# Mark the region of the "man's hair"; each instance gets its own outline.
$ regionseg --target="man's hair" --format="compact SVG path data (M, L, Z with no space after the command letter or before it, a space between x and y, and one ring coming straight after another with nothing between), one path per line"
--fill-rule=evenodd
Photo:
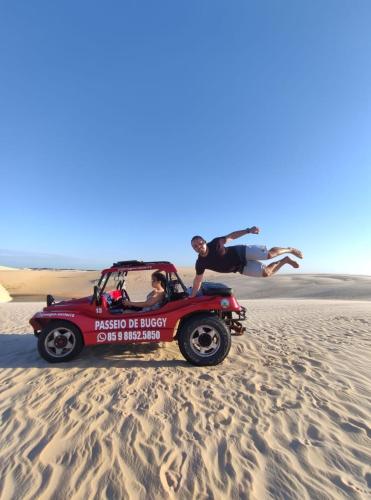
M195 239L200 239L204 241L205 242L206 242L204 238L203 237L199 235L196 235L192 237L191 242L192 244Z

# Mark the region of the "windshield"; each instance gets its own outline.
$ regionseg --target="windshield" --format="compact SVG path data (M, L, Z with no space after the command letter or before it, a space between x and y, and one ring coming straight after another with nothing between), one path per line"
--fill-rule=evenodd
M99 292L111 292L115 290L126 291L125 295L129 297L130 294L130 300L143 300L152 290L152 283L151 276L154 271L152 270L144 271L119 271L108 273L102 276L98 284ZM162 272L166 276L167 288L167 292L174 295L179 295L186 292L186 288L178 274L173 272L169 273Z
M128 272L118 271L116 272L108 273L102 276L98 285L100 292L108 292L114 290L121 290L125 288L125 281L127 273Z

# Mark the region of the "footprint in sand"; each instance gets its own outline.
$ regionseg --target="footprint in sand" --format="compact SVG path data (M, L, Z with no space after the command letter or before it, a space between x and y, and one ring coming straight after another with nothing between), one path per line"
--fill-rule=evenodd
M212 398L214 394L213 390L211 389L206 389L203 393L204 398L207 399Z
M270 395L273 396L278 396L282 393L281 392L280 390L271 388L265 385L263 385L260 387L261 391L265 392Z
M281 411L290 410L300 409L302 406L301 402L297 400L295 401L287 401L283 402L281 406L277 407L277 411Z
M130 372L126 380L129 385L130 385L134 383L138 377L134 372Z
M293 368L295 372L300 373L305 373L306 371L306 369L304 365L300 363L292 363L292 368Z
M214 419L214 426L215 428L219 428L220 425L224 426L228 426L231 424L232 420L232 416L230 415L226 415L225 412L223 412L217 414Z
M12 414L12 409L8 408L10 409L5 410L2 414L0 418L1 422L0 421L0 425L6 422L11 418Z
M249 432L255 447L261 454L265 455L269 452L269 448L266 441L265 440L260 434L257 430L256 428L252 428Z
M341 415L330 407L330 405L324 400L319 400L318 403L318 407L325 411L326 413L329 417L337 422L340 420L341 420Z
M355 318L355 321L361 322L363 324L367 324L368 326L369 322L369 321L363 318Z
M296 453L301 452L305 449L306 445L299 440L298 439L294 439L290 442L289 447Z
M364 430L369 438L371 438L371 429L367 425L360 421L351 418L350 417L349 422L355 426L360 428Z
M232 456L230 451L228 448L228 443L226 439L222 438L219 443L218 450L218 461L220 473L222 478L227 474L233 481L236 477L236 473L232 464Z
M174 450L171 450L165 455L163 463L160 470L160 479L163 486L166 492L176 492L179 490L183 476L182 470L188 455L184 452L180 453Z
M254 383L250 383L252 384L247 384L246 386L246 390L252 394L255 394L256 392L256 387Z
M364 431L367 433L368 437L370 437L370 429L365 425L360 422L359 423L353 420L352 423L348 422L342 422L339 424L341 428L345 431L349 433L360 433Z
M308 357L304 357L304 356L300 358L303 359L305 361L309 362L312 366L317 367L321 367L322 365L322 363L321 362Z
M235 348L236 352L239 354L244 354L246 351L246 346L244 344L240 343L236 343Z
M354 498L356 493L356 491L360 491L360 489L355 486L351 481L351 480L344 479L339 475L331 475L329 478L337 487L343 490L346 494L348 498Z
M318 445L320 444L325 440L316 426L312 424L311 423L308 427L307 431L307 435L312 445Z
M341 424L340 422L340 427L345 431L351 433L359 433L363 431L360 428L353 425L347 422L342 422Z

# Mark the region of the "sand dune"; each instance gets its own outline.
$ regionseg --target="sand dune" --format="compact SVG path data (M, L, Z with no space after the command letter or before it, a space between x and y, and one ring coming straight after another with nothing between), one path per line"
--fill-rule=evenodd
M312 274L279 274L267 279L259 278L247 278L237 274L228 274L224 275L207 271L204 279L211 281L221 282L231 286L239 299L284 298L295 298L355 300L371 300L371 277L367 276ZM60 299L86 296L92 293L93 285L100 276L100 271L80 271L22 270L0 271L0 283L16 301L27 301L44 300L46 294L51 294ZM129 273L128 289L135 300L143 298L150 289L149 272ZM194 268L179 268L179 273L187 286L191 286L194 276Z
M8 291L0 284L0 303L4 302L8 302L12 300L12 299Z
M30 334L29 317L43 305L37 302L0 304L0 381L1 385L0 412L2 425L0 455L0 491L4 499L65 498L165 498L247 498L259 500L263 498L311 499L368 498L371 486L370 457L371 423L370 356L371 310L368 302L281 300L258 300L244 302L248 310L247 335L234 339L230 354L222 365L208 369L191 367L183 360L175 342L160 348L157 344L124 347L102 346L85 349L75 361L58 366L50 366L37 355L35 338Z
M0 282L3 286L16 301L27 301L43 300L47 294L54 294L59 298L69 298L85 296L91 294L94 282L101 274L95 271L73 271L69 270L65 271L55 270L14 270L10 271L4 270L0 270Z

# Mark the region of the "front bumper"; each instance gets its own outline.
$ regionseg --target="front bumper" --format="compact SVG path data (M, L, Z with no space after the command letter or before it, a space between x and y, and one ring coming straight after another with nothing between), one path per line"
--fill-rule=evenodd
M246 320L246 308L241 306L239 312L233 312L228 315L224 320L230 330L231 334L237 336L243 335L246 331L246 327L241 323Z

